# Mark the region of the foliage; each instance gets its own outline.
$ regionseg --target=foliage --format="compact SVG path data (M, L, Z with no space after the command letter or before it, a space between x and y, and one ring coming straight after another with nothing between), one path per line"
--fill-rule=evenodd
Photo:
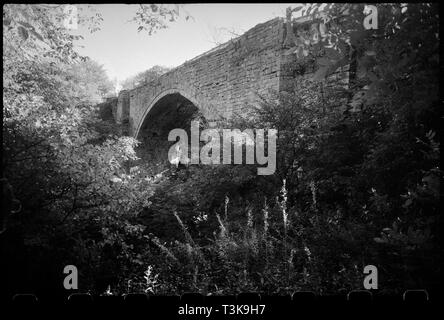
M170 68L159 66L153 66L153 67L145 71L139 73L131 77L130 77L123 81L122 85L122 89L125 90L130 90L136 87L145 85L157 79L162 75L169 71L171 69Z
M372 264L379 267L382 291L392 292L409 288L433 289L439 274L439 204L442 173L439 164L440 129L438 12L435 4L380 4L381 30L362 30L362 6L351 4L328 4L321 17L313 3L314 19L323 19L322 36L307 42L302 27L289 54L299 54L301 67L314 64L313 74L305 67L288 92L262 97L259 103L225 124L230 128L278 128L277 171L274 176L257 176L254 165L227 165L172 167L153 177L148 176L149 168L130 166L137 158L134 139L116 135L115 131L97 117L93 104L111 88L100 66L89 60L81 61L71 49L69 35L59 28L55 18L40 6L6 5L4 16L4 91L2 180L7 212L1 235L9 273L7 290L25 291L36 287L42 290L60 289L60 280L37 276L43 273L59 275L65 265L74 264L79 268L81 290L108 294L140 291L164 294L198 291L207 294L231 294L243 291L257 291L276 294L305 290L327 293L362 288L363 266ZM145 5L139 16L149 29L151 13L164 12L156 6ZM347 84L330 81L332 75L348 65ZM150 70L131 82L152 75L160 70Z
M61 29L51 10L45 10L40 6L7 5L4 17L8 22L9 28L4 30L3 73L4 86L2 184L9 186L20 209L6 211L2 242L20 242L15 247L26 257L37 260L41 265L25 271L31 277L38 272L56 267L61 270L74 259L78 259L78 266L83 268L86 280L97 279L97 272L90 268L106 257L106 248L116 246L122 238L136 234L141 227L128 223L140 209L148 204L151 188L142 171L137 168L127 168L126 163L137 158L134 150L137 144L134 138L114 136L99 130L101 122L94 107L112 87L102 67L92 60L78 58L72 50L72 38ZM7 290L22 290L21 285L31 290L37 280L26 282L26 278L14 273L19 271L12 267L13 274ZM124 244L118 246L124 251L114 255L119 263L129 263L131 246ZM38 34L34 37L24 36L20 28L24 24ZM52 50L47 47L65 41L67 50ZM59 247L54 262L50 255L55 246ZM5 260L13 260L10 255Z
M184 10L183 5L177 4L140 4L135 16L132 20L138 24L138 32L147 31L150 36L158 30L168 28L167 22L173 22L177 20L180 14L180 9ZM185 12L185 19L188 20L192 17Z
M66 82L74 87L72 90L76 90L83 89L84 93L80 92L77 92L77 97L80 101L79 104L87 104L85 103L96 104L102 102L103 98L114 94L114 86L111 80L107 76L102 66L93 60L89 59L83 61L71 64L66 70L67 74ZM66 91L71 89L67 88Z
M353 4L332 4L326 9L328 33L324 42L300 41L301 46L308 45L304 63L316 62L316 71L297 80L292 92L262 99L259 105L233 119L231 126L237 128L275 128L279 131L277 163L277 177L267 177L263 183L247 165L234 168L211 167L181 170L186 183L181 180L172 182L167 203L183 198L191 204L184 210L183 202L164 211L164 221L174 222L173 210L177 210L182 221L175 225L185 234L178 240L163 244L159 252L167 266L158 265L159 279L166 285L158 292L197 291L214 294L225 294L243 291L261 291L277 293L295 290L311 290L322 293L362 288L363 267L368 264L375 264L382 273L380 287L385 293L411 288L436 289L434 285L439 276L439 208L441 172L439 165L439 107L438 10L434 4L378 5L381 30L364 30L362 8ZM344 65L350 64L348 85L328 81L331 73L337 72L339 60ZM229 194L229 213L223 198ZM171 239L172 234L160 233L164 238ZM419 20L425 29L416 28ZM285 180L285 193L281 182Z

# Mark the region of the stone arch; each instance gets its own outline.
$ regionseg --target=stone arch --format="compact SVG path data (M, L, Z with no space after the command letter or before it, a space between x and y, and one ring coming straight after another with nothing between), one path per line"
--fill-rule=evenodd
M202 115L201 111L193 98L177 89L170 89L162 92L155 97L146 109L142 117L139 125L134 135L141 143L137 149L138 156L142 159L142 163L146 163L154 173L164 170L168 163L168 149L176 142L168 141L168 135L171 130L177 128L183 129L190 135L191 121L197 118L202 119Z
M161 100L171 95L176 95L180 96L189 101L197 108L202 111L201 107L194 97L186 92L188 91L177 88L170 88L172 89L165 90L160 93L153 99L149 105L144 111L141 117L137 127L134 133L134 138L138 138L140 130L146 123L147 119L149 119L150 113L153 109L155 109L159 102L163 102Z

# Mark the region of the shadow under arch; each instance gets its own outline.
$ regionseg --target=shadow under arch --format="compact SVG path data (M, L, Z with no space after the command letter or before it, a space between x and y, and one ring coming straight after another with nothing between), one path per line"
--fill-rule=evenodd
M170 131L177 128L184 129L188 134L189 140L191 135L190 131L191 125L191 121L199 119L201 128L208 126L206 120L195 103L183 95L180 91L174 89L165 91L157 96L146 110L135 136L141 142L137 149L137 153L141 160L141 164L148 168L152 174L159 173L169 166L168 155L169 148L176 142L167 140Z
M141 130L146 124L146 122L151 115L151 112L160 107L159 104L165 104L165 99L170 99L173 97L187 101L193 105L200 111L200 107L195 99L186 93L186 91L178 88L173 88L171 89L165 90L160 93L152 100L150 104L145 110L142 115L141 120L138 125L134 133L134 137L137 139Z

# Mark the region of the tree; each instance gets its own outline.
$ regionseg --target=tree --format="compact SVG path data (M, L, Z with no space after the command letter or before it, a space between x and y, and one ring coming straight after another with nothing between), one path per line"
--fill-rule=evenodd
M379 265L384 273L383 291L399 294L407 288L440 289L435 286L440 273L440 183L443 177L439 162L441 107L439 96L439 14L437 4L377 4L380 30L366 30L363 23L365 17L363 5L347 4L327 4L321 13L320 4L307 5L310 16L305 24L298 25L295 41L286 54L299 55L298 63L308 67L314 64L314 73L305 73L295 81L294 90L273 99L264 99L258 107L242 114L232 125L236 128L278 128L277 177L266 177L265 183L243 168L187 168L176 175L181 178L194 171L187 181L170 181L166 211L160 209L152 215L154 225L172 225L174 218L167 214L175 203L179 203L177 228L183 229L180 241L160 250L165 259L158 263L162 278L172 276L171 270L176 271L175 290L206 290L210 288L225 293L241 289L277 292L289 287L294 290L306 289L322 293L362 288L362 271L366 264ZM342 69L350 73L346 85L328 80ZM229 219L224 219L224 195L230 196ZM288 213L288 227L283 238L282 207ZM263 210L267 210L268 224L262 218L257 203L265 203ZM282 179L286 181L286 191L279 194ZM266 224L270 237L264 239L262 229ZM217 274L222 274L234 285L221 281ZM196 267L201 272L198 277L191 278ZM169 229L166 239L178 232ZM268 200L256 201L266 195ZM265 251L266 242L272 250ZM163 263L170 267L162 270ZM198 258L200 251L205 259ZM180 262L171 258L172 253Z
M130 77L123 81L122 85L122 89L125 90L130 90L136 87L145 85L157 79L162 75L171 70L171 68L160 66L154 66L149 69L145 71L139 73L131 77Z
M103 66L90 59L86 59L86 60L71 64L66 71L66 80L68 85L71 85L82 89L83 93L79 95L80 103L96 104L102 102L103 98L114 93L114 86L111 80L107 76Z
M136 22L138 25L138 32L144 31L148 31L149 36L158 30L167 28L169 22L174 22L178 18L180 13L180 9L184 10L183 9L183 5L177 4L140 4L135 16L132 21ZM185 19L189 20L191 17L185 10Z
M93 266L99 254L90 255L92 249L103 250L111 243L117 243L126 250L120 257L119 263L133 264L134 253L118 237L141 237L139 225L129 222L141 208L147 205L151 192L151 187L143 172L137 168L127 168L126 163L137 158L134 149L137 143L134 138L111 135L96 130L100 121L93 107L112 87L101 66L91 60L79 56L73 49L73 37L60 25L63 20L63 6L51 5L11 5L4 5L3 36L4 45L3 58L4 74L2 183L9 188L13 203L8 208L6 223L2 240L13 244L9 253L2 261L7 261L9 270L14 276L7 276L6 290L28 290L39 279L31 275L47 268L61 267L74 258L94 279L97 271ZM13 257L18 252L38 262L34 265L26 265L22 271L37 280L27 282L26 277L22 277ZM82 237L96 242L97 246L91 248L85 247ZM112 271L119 275L123 272L120 265ZM57 246L58 254L51 253ZM51 284L47 284L46 289L51 290ZM24 245L24 238L31 239Z

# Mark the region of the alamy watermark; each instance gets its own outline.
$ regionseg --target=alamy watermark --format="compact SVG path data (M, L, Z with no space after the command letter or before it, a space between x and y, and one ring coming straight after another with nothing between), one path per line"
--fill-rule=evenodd
M185 165L192 164L225 164L250 164L267 165L257 169L258 175L273 175L276 169L276 142L278 130L274 129L246 129L242 131L238 129L205 129L199 132L199 121L191 121L191 140L189 144L188 134L186 130L177 128L170 131L168 137L168 141L178 141L169 148L168 156L170 163L177 165L180 163ZM245 145L245 161L243 161L243 151ZM206 143L201 149L200 146L201 141ZM189 158L189 145L191 149L191 155Z
M363 25L366 30L369 30L374 29L374 30L378 29L378 11L376 6L374 5L365 5L364 9L364 13L366 16L363 21Z

